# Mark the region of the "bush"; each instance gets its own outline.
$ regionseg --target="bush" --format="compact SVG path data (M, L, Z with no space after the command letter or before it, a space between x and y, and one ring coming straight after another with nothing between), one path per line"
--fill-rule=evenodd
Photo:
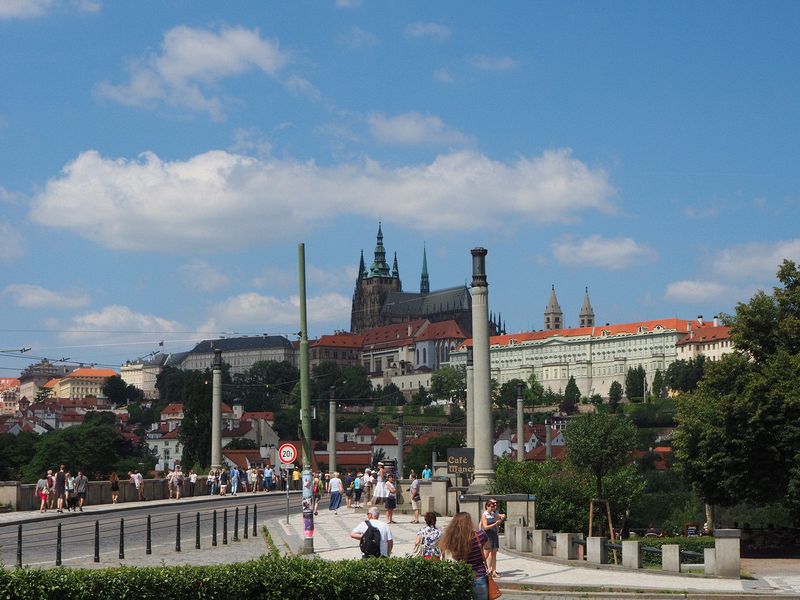
M705 548L712 548L716 545L713 537L679 537L648 537L640 538L640 548L645 547L657 548L660 549L662 545L673 544L678 544L681 551L691 551L699 554L701 556L681 556L681 563L696 564L703 563L704 559L703 554ZM658 553L644 551L642 554L643 563L649 565L661 565L661 555Z
M265 557L245 563L206 567L128 567L97 570L65 569L0 571L0 597L5 599L38 600L45 598L73 599L158 600L171 597L203 600L273 598L305 600L323 596L328 599L377 598L389 600L429 599L433 589L437 598L453 600L471 597L473 572L466 563L417 559L372 559L335 562L295 557Z

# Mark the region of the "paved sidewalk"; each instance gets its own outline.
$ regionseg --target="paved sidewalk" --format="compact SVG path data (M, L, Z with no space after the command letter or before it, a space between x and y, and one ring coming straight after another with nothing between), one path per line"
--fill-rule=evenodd
M552 559L536 559L531 556L502 549L503 541L501 537L501 550L498 555L498 570L501 576L498 581L502 588L519 590L534 587L540 589L596 589L656 591L687 593L738 595L745 593L788 595L793 590L771 584L767 579L743 580L704 577L696 575L663 574L657 571L606 567L577 566ZM314 549L317 556L326 560L359 559L360 554L357 541L350 538L350 531L367 516L363 513L344 508L336 515L326 509L320 511L315 521ZM303 525L301 515L293 515L287 525L285 518L265 520L275 543L282 551L297 552L303 545ZM405 556L411 553L420 525L412 524L408 515L396 514L397 524L390 526L395 540L393 556ZM436 524L441 528L446 527L451 518L441 517ZM381 519L386 519L382 510Z

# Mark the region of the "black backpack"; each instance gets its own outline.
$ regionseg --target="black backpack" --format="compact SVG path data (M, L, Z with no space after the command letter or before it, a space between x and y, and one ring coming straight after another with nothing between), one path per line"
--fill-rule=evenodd
M381 534L380 530L372 525L368 519L366 519L367 529L363 534L360 541L360 548L364 557L380 557L381 553L380 549L381 543Z

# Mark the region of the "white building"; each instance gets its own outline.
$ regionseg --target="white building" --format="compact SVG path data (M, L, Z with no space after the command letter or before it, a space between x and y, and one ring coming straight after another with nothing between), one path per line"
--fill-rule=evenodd
M692 330L688 336L677 343L678 358L683 360L696 359L701 354L705 356L707 360L715 361L720 360L724 355L735 351L730 336L730 327L719 325L716 317L712 325Z
M211 369L216 349L222 350L222 359L224 363L229 365L231 375L246 372L255 362L266 361L286 362L297 367L297 351L292 343L284 336L258 336L205 340L199 343L185 355L179 367L184 370L202 370Z
M657 369L664 373L670 364L679 359L679 343L694 333L698 334L711 325L698 321L670 318L623 324L611 324L589 327L518 333L490 337L491 376L501 384L513 379L527 380L533 372L543 387L557 391L565 389L570 377L574 377L582 395L588 397L596 393L606 398L614 380L624 386L627 371L640 365L645 369L648 390ZM466 347L472 343L471 339L450 355L450 366L466 365Z

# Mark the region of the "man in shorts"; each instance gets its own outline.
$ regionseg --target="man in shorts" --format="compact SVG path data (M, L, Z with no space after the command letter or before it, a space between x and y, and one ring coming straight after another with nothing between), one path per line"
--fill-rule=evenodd
M82 470L79 470L75 482L75 490L78 501L78 505L80 512L83 512L83 506L86 501L88 490L88 478L83 474Z

